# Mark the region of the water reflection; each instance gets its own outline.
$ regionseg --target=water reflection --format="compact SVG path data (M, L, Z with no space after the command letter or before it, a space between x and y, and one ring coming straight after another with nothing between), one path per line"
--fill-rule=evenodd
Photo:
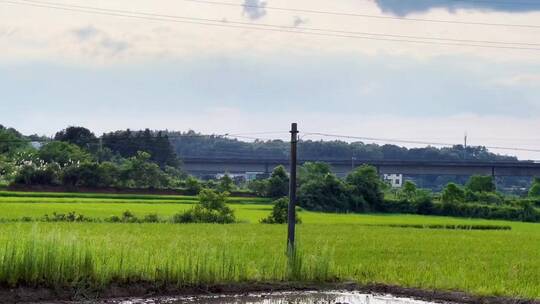
M195 304L432 304L434 303L403 298L398 298L390 296L364 294L351 292L289 292L285 293L267 293L240 295L230 296L232 295L212 296L182 297L174 298L175 297L148 299L139 299L121 300L112 302L118 304L178 304L182 303Z

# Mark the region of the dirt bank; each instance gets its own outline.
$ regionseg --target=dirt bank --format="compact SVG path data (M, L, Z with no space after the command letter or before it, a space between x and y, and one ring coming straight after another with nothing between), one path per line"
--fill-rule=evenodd
M0 288L0 303L71 303L75 302L86 303L108 303L110 299L117 299L137 297L178 296L224 294L241 294L251 292L311 291L324 291L335 290L358 291L363 293L384 294L389 294L400 297L406 297L421 300L440 302L450 302L468 304L540 304L540 299L536 300L489 296L477 296L461 292L449 291L437 291L378 284L374 285L360 285L353 283L319 284L287 283L262 283L202 286L196 287L168 287L138 283L127 285L114 285L99 291L82 288L68 289L24 288L23 287L10 289Z

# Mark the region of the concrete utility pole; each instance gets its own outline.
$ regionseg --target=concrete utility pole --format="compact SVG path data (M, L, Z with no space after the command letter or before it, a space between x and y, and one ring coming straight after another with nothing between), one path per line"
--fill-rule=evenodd
M294 252L295 244L295 229L296 219L295 215L296 197L296 189L297 183L296 179L297 163L297 144L298 140L297 135L299 133L297 127L297 123L292 123L291 128L291 140L290 163L290 174L289 195L288 218L288 231L287 248L289 254Z

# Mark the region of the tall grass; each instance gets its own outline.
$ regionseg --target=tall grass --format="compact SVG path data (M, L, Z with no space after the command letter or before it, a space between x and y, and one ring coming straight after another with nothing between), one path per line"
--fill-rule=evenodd
M353 280L362 283L381 283L430 289L458 290L485 295L503 295L533 298L540 298L540 227L533 224L520 224L517 229L492 231L400 228L346 224L303 224L298 226L299 249L290 264L285 253L286 226L254 224L214 225L207 224L175 225L162 223L150 224L65 223L2 223L0 227L0 284L6 286L44 286L53 288L87 286L95 288L104 287L112 283L127 284L138 282L160 285L192 286L218 283L294 281L306 282L343 281Z
M54 236L43 239L14 236L2 241L3 245L0 250L0 284L11 287L24 286L57 288L76 287L82 284L95 288L101 288L113 283L120 284L143 282L159 285L194 286L253 281L284 281L321 282L335 278L330 266L331 257L327 255L330 251L325 251L322 255L306 254L300 250L296 252L293 262L289 262L284 252L273 254L262 260L249 262L250 248L246 246L240 249L229 247L226 243L201 245L188 248L157 248L142 255L132 253L125 247L116 250L87 242L82 242L72 238L67 239Z

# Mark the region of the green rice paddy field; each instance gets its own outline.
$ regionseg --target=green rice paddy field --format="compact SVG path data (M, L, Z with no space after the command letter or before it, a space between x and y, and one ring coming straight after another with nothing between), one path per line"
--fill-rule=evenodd
M98 222L90 223L6 222L0 223L0 284L56 287L77 285L83 282L100 288L112 283L145 281L155 283L175 284L180 286L221 283L289 281L356 281L362 284L379 283L431 289L464 291L480 295L494 295L540 299L540 224L407 215L324 214L303 211L298 212L303 222L297 229L300 250L293 264L288 264L285 254L286 226L259 224L259 220L269 214L271 207L266 199L234 198L229 202L241 223L228 225L155 223L135 224ZM54 193L48 194L0 192L0 219L39 218L46 214L76 212L92 218L104 219L128 210L138 216L155 213L164 218L192 207L197 198L185 196L62 194ZM384 226L393 224L482 224L511 226L511 230L459 230L403 228Z

